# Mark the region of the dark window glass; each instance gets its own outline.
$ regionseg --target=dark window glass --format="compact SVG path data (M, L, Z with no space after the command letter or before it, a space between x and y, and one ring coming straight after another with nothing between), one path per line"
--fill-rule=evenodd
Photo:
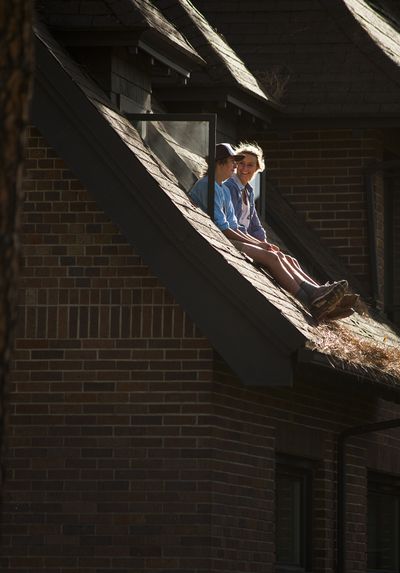
M384 263L385 310L389 318L396 323L400 325L400 258L398 254L400 247L400 162L396 170L392 171L387 170L385 174L384 217L384 230L385 234L384 251Z
M311 526L310 522L311 516L311 470L304 462L304 468L300 462L295 465L290 465L286 459L284 463L279 463L277 467L276 480L276 550L278 567L281 571L289 570L310 571L310 566Z
M400 512L400 485L398 479L385 476L374 476L369 478L368 499L368 569L374 571L399 572L400 534L399 524Z

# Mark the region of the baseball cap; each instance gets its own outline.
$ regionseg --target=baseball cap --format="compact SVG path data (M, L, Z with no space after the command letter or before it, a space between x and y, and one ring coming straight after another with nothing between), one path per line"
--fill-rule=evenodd
M230 157L237 161L241 161L244 157L244 155L236 155L232 146L228 143L220 143L216 145L215 154L215 160L218 161L226 159Z

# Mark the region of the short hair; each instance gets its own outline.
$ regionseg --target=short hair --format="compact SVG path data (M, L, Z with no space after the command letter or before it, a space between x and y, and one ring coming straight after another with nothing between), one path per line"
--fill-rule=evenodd
M260 172L264 171L265 167L265 163L262 148L255 142L240 142L235 148L235 154L239 155L240 154L248 154L253 155L257 158L258 168L257 170Z
M208 174L209 164L209 160L208 156L205 158L208 165L207 167L203 168L200 172L200 177L203 177L207 175ZM222 165L226 164L229 158L228 156L227 158L223 159L215 159L214 162L215 167L214 168L218 165Z

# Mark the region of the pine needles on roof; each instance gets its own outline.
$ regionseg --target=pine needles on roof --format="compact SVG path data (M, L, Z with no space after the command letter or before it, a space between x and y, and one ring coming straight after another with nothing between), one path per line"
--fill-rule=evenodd
M333 365L340 363L344 364L348 364L360 370L360 372L374 370L400 379L400 348L392 344L385 338L380 342L369 340L353 333L349 328L342 324L334 323L322 324L315 330L315 337L312 346L313 349L326 355L329 357Z

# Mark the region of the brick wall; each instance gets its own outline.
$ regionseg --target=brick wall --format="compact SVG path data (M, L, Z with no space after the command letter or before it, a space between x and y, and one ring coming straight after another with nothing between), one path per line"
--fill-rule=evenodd
M20 293L19 324L12 377L13 384L10 411L10 434L9 477L4 516L5 530L2 570L23 572L185 570L190 555L190 571L205 570L209 552L210 448L205 443L210 433L210 385L213 353L207 341L95 203L35 129L30 130L23 226L24 259Z
M313 571L334 571L336 498L336 433L345 427L372 420L381 415L370 395L344 393L325 384L299 381L294 389L267 390L244 387L212 350L208 342L95 203L35 129L30 134L23 235L24 261L20 293L20 319L12 375L7 489L4 497L1 569L10 573L167 573L233 572L272 573L275 569L275 454L294 456L313 461ZM365 564L365 483L366 445L358 442L351 449L349 516L349 572L361 570ZM376 467L387 470L386 446L380 444ZM390 453L398 452L398 443L390 441Z
M354 133L350 130L318 130L290 132L277 134L271 133L259 140L264 148L269 175L296 210L319 235L324 244L331 248L334 252L355 275L368 286L370 278L367 225L367 208L364 183L364 168L372 162L381 159L381 144L377 132Z
M379 419L394 418L398 415L398 407L375 401L366 393L356 393L348 387L345 392L334 385L329 385L322 375L311 382L298 378L294 389L270 390L259 390L241 386L221 361L213 388L213 399L215 406L215 444L218 454L216 479L218 483L214 490L215 513L213 515L214 555L221 557L213 562L213 571L247 571L245 563L251 563L251 572L275 571L275 488L274 475L276 456L281 454L312 463L312 522L311 570L315 572L332 572L336 570L336 508L337 434L345 428ZM346 526L347 572L366 571L367 464L384 472L399 472L399 464L395 462L400 444L394 431L350 439L347 451L347 485ZM251 517L256 530L251 532L252 544L246 544L246 532L242 532L243 519ZM390 450L384 446L390 442ZM241 552L232 551L235 546ZM239 554L243 562L238 563Z

